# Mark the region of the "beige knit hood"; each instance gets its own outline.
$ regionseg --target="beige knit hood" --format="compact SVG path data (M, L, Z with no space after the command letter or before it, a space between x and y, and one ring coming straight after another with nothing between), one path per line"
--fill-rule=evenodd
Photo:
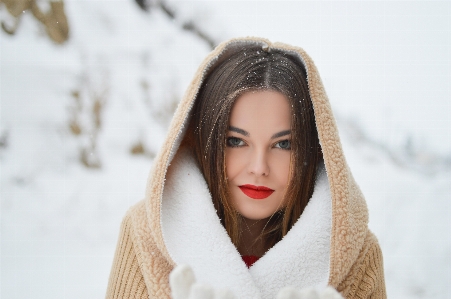
M219 45L202 62L177 109L170 125L167 137L155 160L148 180L145 200L132 210L133 246L144 281L149 294L159 294L163 297L168 296L167 275L173 267L180 263L189 263L198 279L214 284L219 283L224 287L232 288L239 298L275 298L274 291L289 281L294 287L304 287L310 281L318 286L331 285L346 295L358 293L359 284L354 281L363 269L361 265L368 259L369 248L376 244L376 252L381 253L375 238L368 230L368 212L364 198L350 171L345 159L329 101L317 70L312 60L303 49L258 38L242 38L230 40ZM298 222L283 239L267 252L248 272L244 264L238 265L240 258L238 253L222 228L212 205L204 209L202 205L209 205L209 192L195 163L180 147L199 88L209 71L244 44L253 44L280 50L297 59L305 66L309 90L314 109L316 124L324 160L323 179L319 179L312 198ZM302 256L306 249L290 243L307 243L308 235L304 237L301 226L308 222L322 217L326 223L323 230L320 223L312 228L312 234L316 234L315 229L327 231L320 241L312 239L318 248L326 248L326 256L319 254L315 246L312 255ZM279 265L283 272L277 275L286 277L266 279ZM322 268L317 278L310 278L309 269ZM198 203L186 204L189 196L193 201L201 198ZM216 230L215 235L209 236L207 231ZM324 210L325 216L313 217ZM277 265L270 264L271 258L276 260ZM196 235L189 235L196 230L201 231ZM385 285L381 296L385 297ZM217 235L219 240L210 240ZM293 262L299 269L293 269ZM209 227L201 227L207 222Z

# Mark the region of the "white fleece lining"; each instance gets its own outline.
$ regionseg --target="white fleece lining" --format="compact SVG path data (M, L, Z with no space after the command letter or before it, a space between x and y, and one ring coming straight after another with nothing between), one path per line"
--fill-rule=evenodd
M285 286L300 288L309 286L323 288L327 285L329 274L331 222L331 197L326 173L324 169L319 176L311 199L300 218L285 237L272 248L248 270L216 214L207 185L193 158L188 150L180 148L174 158L168 170L161 206L161 220L163 237L167 249L173 261L177 264L187 264L192 267L198 282L206 283L216 288L227 288L234 292L236 298L275 298L278 291Z

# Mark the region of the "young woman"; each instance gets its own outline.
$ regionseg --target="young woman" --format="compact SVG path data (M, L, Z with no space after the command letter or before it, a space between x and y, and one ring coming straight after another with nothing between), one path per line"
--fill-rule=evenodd
M132 207L124 218L108 287L107 298L170 298L169 274L176 265L186 264L191 266L198 282L232 291L236 298L275 298L281 289L288 286L300 289L309 287L324 288L329 285L337 290L346 298L386 298L381 250L376 238L368 229L368 214L364 198L353 178L344 158L332 112L318 73L311 59L302 49L262 39L245 38L231 40L218 46L202 63L175 114L166 141L154 162L144 200Z

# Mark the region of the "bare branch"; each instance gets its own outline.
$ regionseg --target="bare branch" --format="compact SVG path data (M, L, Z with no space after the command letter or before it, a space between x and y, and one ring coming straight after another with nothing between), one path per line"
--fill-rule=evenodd
M351 140L354 146L361 145L365 145L383 154L392 162L400 167L420 173L429 176L436 175L442 172L446 172L451 170L451 156L446 156L414 148L411 138L407 138L405 146L400 148L393 148L369 136L361 127L357 122L350 119L346 119L341 117L336 117L339 124L342 129L340 132L345 134L345 137Z
M168 18L172 20L177 21L176 23L180 25L182 29L190 32L195 35L208 44L208 45L212 50L217 44L214 38L209 35L203 30L192 20L185 21L181 20L174 9L163 0L154 0L156 1L148 0L135 0L136 2L144 11L149 12L153 6L161 10Z

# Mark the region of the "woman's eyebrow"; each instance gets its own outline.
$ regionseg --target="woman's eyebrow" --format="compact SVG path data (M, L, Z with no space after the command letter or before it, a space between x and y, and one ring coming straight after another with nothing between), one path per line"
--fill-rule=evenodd
M241 134L245 136L249 136L250 134L246 131L242 129L236 127L230 126L228 127L229 131L233 131L237 133ZM273 139L287 135L291 134L291 130L283 130L285 131L278 132L271 136L271 139Z
M230 126L228 127L229 131L233 131L237 133L241 134L245 136L249 136L249 133L246 131L242 129L236 127Z
M272 139L273 139L287 135L291 134L291 130L285 130L274 134L271 138Z

